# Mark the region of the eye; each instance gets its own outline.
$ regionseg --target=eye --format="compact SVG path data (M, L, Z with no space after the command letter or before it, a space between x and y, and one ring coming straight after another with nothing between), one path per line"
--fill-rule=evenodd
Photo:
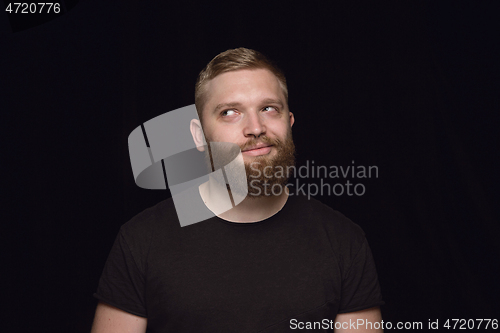
M263 108L263 111L269 111L267 112L272 111L277 111L279 110L275 107L273 106L267 106Z
M222 112L221 111L221 115L224 117L225 116L231 116L236 114L236 111L232 109L228 110L226 110Z

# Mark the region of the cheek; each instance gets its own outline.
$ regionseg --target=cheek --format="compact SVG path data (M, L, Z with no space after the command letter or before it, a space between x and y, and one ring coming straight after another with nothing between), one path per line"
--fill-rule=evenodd
M206 140L213 141L215 142L218 141L217 138L219 134L216 127L214 124L208 121L206 121L203 127L203 129L205 136Z
M290 127L288 123L286 123L280 122L279 124L275 124L275 126L269 127L268 130L276 136L281 138L285 138L287 135L288 131L290 131L289 127Z
M207 135L207 139L210 139L211 141L218 142L228 142L233 143L238 142L238 138L235 134L235 130L228 130L223 128L219 128L217 129L213 129L215 130L209 132L209 135ZM240 140L241 142L241 137Z

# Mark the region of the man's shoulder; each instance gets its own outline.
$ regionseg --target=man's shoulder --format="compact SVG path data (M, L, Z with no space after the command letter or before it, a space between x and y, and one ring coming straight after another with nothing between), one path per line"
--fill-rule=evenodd
M353 242L358 245L364 241L365 235L361 227L343 214L318 200L314 198L298 197L296 199L301 211L300 215L304 217L303 219L306 223L311 224L325 232L331 241L339 244L346 243L353 245Z
M148 208L137 214L121 226L120 231L124 236L140 237L141 235L146 236L156 232L160 229L168 228L179 224L176 213L174 204L171 197L160 202L153 206Z

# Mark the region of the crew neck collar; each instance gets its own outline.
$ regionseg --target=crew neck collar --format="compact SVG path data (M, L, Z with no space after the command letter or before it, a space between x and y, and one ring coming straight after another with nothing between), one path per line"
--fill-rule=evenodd
M293 201L292 197L288 195L287 199L282 207L276 212L274 214L263 219L258 221L248 222L239 222L231 221L218 217L220 216L215 216L216 219L221 222L231 225L251 226L262 225L267 224L271 222L288 210L291 205L291 201Z

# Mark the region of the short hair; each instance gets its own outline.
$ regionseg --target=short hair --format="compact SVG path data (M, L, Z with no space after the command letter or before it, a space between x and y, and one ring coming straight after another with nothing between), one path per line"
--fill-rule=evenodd
M204 105L206 101L205 87L208 82L223 73L245 69L267 69L276 76L282 89L285 98L285 102L288 103L288 93L285 75L277 66L260 52L250 49L239 47L241 48L231 49L216 55L199 74L195 86L195 104L198 114L200 122L202 122L202 114Z

